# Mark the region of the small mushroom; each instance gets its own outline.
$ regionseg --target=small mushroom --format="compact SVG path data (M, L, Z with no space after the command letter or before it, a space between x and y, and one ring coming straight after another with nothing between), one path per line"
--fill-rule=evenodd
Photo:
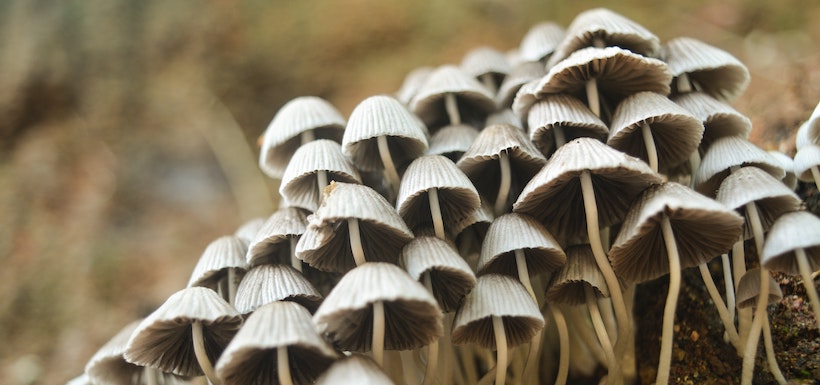
M188 287L199 286L207 287L221 293L226 301L233 305L237 286L247 267L245 256L248 246L246 241L236 236L230 235L221 237L211 242L206 248L194 269L188 283Z
M809 144L800 148L795 155L794 160L794 166L795 172L799 180L806 182L813 182L816 186L820 186L820 145Z
M302 208L312 212L316 210L321 203L323 191L331 181L350 183L361 183L361 177L351 162L345 157L339 144L331 140L321 139L303 145L293 154L283 175L279 188L279 194L288 206Z
M541 68L544 68L545 63L553 53L564 37L565 33L564 29L556 23L548 21L543 21L532 26L521 40L518 51L520 52L521 59L527 62L539 64Z
M250 268L263 264L289 264L299 271L303 270L301 261L295 257L295 248L299 238L306 230L308 214L305 210L293 207L279 209L266 219L250 242L246 256L246 263Z
M749 70L735 57L723 50L690 37L679 37L670 40L664 44L665 59L674 77L672 84L676 93L683 93L695 91L702 91L713 97L727 102L731 102L741 95L748 85L750 80Z
M499 86L507 75L511 72L512 68L503 53L493 48L487 47L479 47L471 50L465 55L461 62L460 67L464 72L480 81L494 96Z
M131 384L136 378L138 383L153 384L159 382L157 377L162 377L162 380L170 380L165 377L173 377L173 375L164 373L152 367L136 365L125 360L123 356L129 340L134 331L142 320L137 320L125 326L96 352L86 365L85 370L89 384L103 384L120 385Z
M590 137L605 141L609 133L609 129L599 117L594 114L582 101L568 94L549 94L544 96L534 104L529 111L527 118L530 139L541 152L545 156L549 157L556 149L561 147L567 142L580 137Z
M437 129L448 124L460 124L464 123L473 125L483 122L487 115L497 108L491 92L478 81L454 65L443 65L435 70L426 80L424 84L410 103L410 108L425 123L432 133Z
M252 313L257 309L267 304L279 301L292 301L298 303L313 313L322 301L322 296L302 274L288 265L272 265L264 264L252 268L244 277L238 288L235 306L238 312L246 316Z

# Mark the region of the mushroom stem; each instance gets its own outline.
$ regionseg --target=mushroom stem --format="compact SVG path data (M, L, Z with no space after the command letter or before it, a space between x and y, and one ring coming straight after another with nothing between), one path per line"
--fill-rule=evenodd
M390 186L391 194L395 194L400 185L400 178L396 167L391 156L387 140L387 136L382 135L377 138L378 152L384 167L384 174Z
M436 236L438 238L442 240L446 240L446 235L445 235L443 219L438 195L438 188L431 188L428 192L430 210Z
M640 125L643 139L647 153L648 162L653 172L658 172L658 155L656 146L649 124L645 122L641 122Z
M598 93L597 82L595 78L592 78L587 81L585 85L586 87L587 103L591 111L599 118L601 114L600 107L600 102Z
M743 235L741 234L737 242L733 245L732 256L734 286L734 291L736 294L741 277L746 273L745 256L745 252ZM752 319L752 310L749 308L741 308L737 310L739 343L744 343L747 339ZM738 354L742 354L743 350L738 350Z
M701 161L701 157L698 149L695 149L692 154L691 153L689 158L690 172L690 180L689 187L694 189L694 178L693 176L697 170L700 166Z
M557 306L549 306L550 311L555 323L559 336L559 362L555 385L565 385L567 380L569 368L570 347L569 334L567 323L563 313Z
M679 75L676 80L676 87L678 93L687 93L693 91L693 88L688 76L688 74L684 72Z
M552 128L552 131L554 136L555 146L556 150L562 146L566 143L566 136L563 127L559 125L557 125Z
M464 371L465 375L464 381L468 384L476 384L478 381L478 369L476 365L475 358L471 348L468 346L461 346L458 347L461 366Z
M614 318L614 312L612 308L612 304L610 299L605 297L601 297L596 300L599 311L608 335L612 344L616 343L617 335L617 324ZM626 292L625 294L625 303L626 301Z
M360 266L366 263L363 247L361 241L360 229L359 226L358 219L354 218L347 219L348 226L349 237L351 249L354 259L356 266Z
M277 373L279 384L284 385L293 385L293 383L290 368L287 346L278 346L277 349Z
M596 361L602 365L606 366L607 364L606 358L600 345L597 341L597 337L593 335L590 329L589 324L586 319L585 315L581 314L582 308L578 306L574 306L570 307L566 307L566 314L569 319L569 323L573 326L572 331L576 333L583 344L589 351Z
M812 277L812 272L810 268L807 256L803 248L797 248L794 252L796 256L798 266L803 283L810 301L810 304L815 315L815 321L820 329L820 301L818 298L818 294L814 286L814 281Z
M731 272L731 263L728 255L729 254L725 253L721 255L722 267L724 278L724 283L726 294L726 306L730 315L729 319L732 320L732 324L734 325L735 313L735 301L736 303L734 288L734 282Z
M604 352L609 370L607 377L606 384L615 384L620 383L621 374L609 335L608 334L599 310L596 298L591 285L584 284L584 289L586 301L592 323L600 345Z
M629 349L627 344L632 343L626 336L630 336L632 325L631 318L627 310L619 281L610 264L602 245L598 223L598 215L595 195L589 170L583 170L580 177L585 210L588 236L595 260L606 282L612 301L618 327L618 336L615 346L616 357L620 357Z
M193 346L196 358L202 370L210 383L214 385L220 385L221 382L215 373L214 368L208 357L205 347L203 333L203 328L201 322L195 321L191 324L192 330L192 334Z
M316 173L317 179L317 185L319 193L319 197L320 201L324 190L327 186L328 185L328 181L327 172L324 170L318 170L317 175Z
M147 385L157 385L157 380L156 375L157 371L153 368L149 366L144 366L142 372L142 377L146 380L143 382Z
M504 327L503 319L501 316L493 315L492 320L497 350L496 370L495 385L504 385L506 380L507 358L508 353L507 348L507 344L506 333Z
M658 384L667 384L671 366L671 359L674 335L673 331L675 312L680 288L681 278L681 265L677 245L669 217L664 213L661 223L663 237L666 247L670 274L669 285L669 289L664 309L664 313L662 330L661 345L658 370L655 383Z
M713 302L724 325L725 330L728 334L730 342L734 345L737 350L740 350L740 343L738 335L734 325L734 321L721 296L713 280L710 271L705 263L698 266L702 279Z
M290 259L292 267L298 271L302 273L302 261L296 257L295 250L296 250L296 246L298 242L298 238L294 237L289 237L290 251Z
M487 74L482 74L479 78L481 82L487 89L491 91L492 94L495 94L497 92L497 88L495 80L492 74L490 73L485 73Z
M423 382L423 385L428 385L433 383L435 379L435 374L437 369L439 352L439 339L437 338L428 345L428 357L426 365L426 369ZM429 271L423 273L422 278L424 285L429 292L433 295L433 289L431 276Z
M452 93L447 93L444 100L445 104L445 108L449 118L451 125L461 124L461 119L457 104L456 95Z
M511 185L511 169L509 155L503 150L499 155L500 173L500 179L499 188L494 207L494 212L495 216L500 216L507 210L507 201L509 196Z
M315 135L313 130L306 130L308 131L304 131L300 134L301 144L302 145L304 145L315 140Z
M769 289L769 275L768 270L761 266L760 271L760 276L761 284L752 324L746 343L742 364L741 381L741 385L751 385L754 373L754 366L758 344L763 324L763 320L767 318L766 309L768 303Z
M525 288L534 302L536 307L540 307L530 279L525 255L523 249L516 249L514 252L519 280ZM528 379L534 374L533 370L537 367L537 362L540 355L542 336L542 332L540 329L532 338L525 367L523 372L524 374L523 378Z
M373 327L372 346L374 361L381 367L383 367L384 353L385 320L384 306L382 301L377 301L373 303Z
M773 346L771 331L769 326L763 328L764 343L769 370L773 376L780 385L786 385L787 381L781 371L777 362ZM763 323L766 325L770 325L768 315L764 313Z
M236 269L231 267L227 269L227 281L228 301L231 305L235 304L236 291L238 284L236 277Z

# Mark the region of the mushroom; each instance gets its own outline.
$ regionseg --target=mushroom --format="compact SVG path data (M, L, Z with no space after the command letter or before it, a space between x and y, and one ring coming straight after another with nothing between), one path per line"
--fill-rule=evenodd
M795 171L794 159L779 151L775 150L771 150L767 152L780 163L786 174L782 181L786 186L793 190L797 190L798 180Z
M733 101L743 93L750 81L750 75L748 69L736 58L727 52L696 39L688 37L679 37L667 41L664 46L665 59L674 77L672 84L676 93L685 93L695 91L701 91L728 103Z
M460 67L464 72L480 81L494 96L499 86L507 75L511 72L512 68L503 53L493 48L487 47L478 47L469 51L464 57L461 62Z
M735 169L747 166L752 166L762 169L777 179L781 179L785 176L785 172L779 162L766 152L741 136L728 136L716 139L705 154L693 177L695 190L709 197L714 197L721 182Z
M567 94L549 94L544 96L535 103L528 112L527 119L530 139L541 152L545 156L549 157L556 149L562 146L567 142L579 137L591 137L603 141L607 138L609 131L608 127L585 104L575 97Z
M302 208L311 212L315 211L321 203L323 191L330 181L361 184L361 178L352 163L345 157L339 144L331 140L321 139L303 145L293 154L283 175L279 190L279 194L288 206Z
M765 302L766 305L777 303L783 296L780 287L770 274L765 274L766 280L768 287L766 290L768 298L764 301L758 299L762 295L760 275L761 277L761 268L754 268L747 271L741 279L738 288L737 298L738 298L737 306L740 308L751 308L760 303ZM769 370L780 385L784 385L788 383L781 371L777 362L773 347L770 324L769 326L768 312L763 311L763 319L762 319L764 342ZM743 362L741 384L750 384L753 378L754 366L754 359L746 361L745 357L756 357L756 343L752 351L747 350L743 352L744 361ZM753 346L747 344L747 349Z
M553 53L564 37L565 33L564 29L556 23L548 21L544 21L536 24L531 27L522 39L519 46L519 52L522 60L526 62L535 63L544 68L545 63Z
M302 274L288 265L270 265L266 264L253 267L245 276L238 287L235 306L238 312L244 315L249 315L260 307L273 302L282 301L292 301L298 303L313 313L322 301L322 296Z
M410 103L410 108L426 125L433 133L437 129L448 124L460 124L464 123L472 125L483 122L487 115L497 108L491 92L478 81L454 65L444 65L439 67L431 73Z
M267 218L262 217L258 217L247 221L242 224L238 227L234 233L234 235L246 241L246 242L250 242L255 236L257 232L262 226L266 219Z
M308 213L302 209L294 207L286 207L278 210L267 218L250 242L246 256L246 263L250 268L263 264L289 264L299 271L302 271L302 263L295 255L295 248L299 238L306 230Z
M545 66L540 62L522 62L515 66L501 84L495 97L496 104L501 108L511 108L517 93L522 86L529 82L538 80L546 74Z
M197 263L188 282L188 287L199 286L207 287L221 293L224 299L230 303L234 304L236 289L242 276L247 268L245 257L248 246L246 241L234 235L221 237L211 242L206 248Z
M414 69L407 73L402 84L395 94L395 98L405 105L408 105L423 84L427 77L433 72L434 68L429 66L423 66Z
M799 126L795 140L796 147L798 150L806 145L811 144L820 145L820 102L818 102L809 119Z
M85 366L85 374L87 375L89 384L130 384L135 380L140 384L157 384L160 376L165 380L172 376L149 366L136 365L125 360L123 356L129 339L141 320L137 320L130 323L124 327L95 353Z
M428 149L425 155L441 155L446 157L455 163L470 146L479 133L479 130L474 127L463 124L459 125L448 125L438 130L431 136Z

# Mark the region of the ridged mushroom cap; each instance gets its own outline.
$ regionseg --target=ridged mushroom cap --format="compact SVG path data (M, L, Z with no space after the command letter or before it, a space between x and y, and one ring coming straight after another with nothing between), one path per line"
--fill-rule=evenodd
M701 121L704 127L703 138L701 142L700 148L705 151L718 138L729 136L739 136L747 139L752 129L752 124L750 119L736 110L728 104L720 101L702 92L689 92L687 93L671 96L671 100L691 113Z
M530 107L527 117L527 125L530 139L545 157L551 155L556 149L554 128L560 127L567 142L580 137L591 137L605 142L609 132L609 127L587 107L585 103L573 96L566 94L546 94Z
M338 360L317 380L316 385L329 385L346 384L369 385L395 385L388 375L371 359L366 356L358 354L351 354L351 355Z
M249 245L245 261L250 268L261 264L291 264L290 240L297 240L306 231L308 214L305 210L294 207L286 207L278 210L268 217L257 232Z
M778 218L770 229L764 245L762 256L762 265L769 270L783 272L787 274L796 275L800 274L796 259L795 252L798 248L803 249L807 257L810 271L820 270L820 218L807 211L798 211L784 214Z
M677 37L666 42L664 46L665 58L674 77L677 78L684 74L695 84L695 88L701 90L713 97L728 102L732 102L743 93L750 81L750 74L745 65L732 55L725 51L696 39L688 37Z
M527 215L514 213L510 213L497 217L490 226L482 244L480 257L478 263L478 275L493 273L517 277L518 273L515 251L520 249L523 253L529 274L534 275L556 271L568 261L561 246L549 232L535 219Z
M228 274L227 269L236 269L240 277L248 267L245 258L249 244L244 240L234 235L230 235L220 237L210 243L206 248L197 263L188 282L188 287L197 286L207 287L212 289L216 288L220 280Z
M530 62L540 62L551 55L563 40L565 33L564 28L553 22L546 21L535 24L531 27L522 39L518 50L523 61ZM539 63L543 69L544 63Z
M820 168L820 145L810 144L800 148L795 155L794 160L794 170L799 180L806 182L816 182L813 172L815 172Z
M580 305L586 303L585 286L590 286L597 298L609 297L609 291L604 278L598 267L593 253L589 244L569 246L565 249L567 263L554 273L546 295L548 303L557 303L569 305Z
M424 284L424 274L429 274L433 295L444 312L450 312L455 310L463 300L464 296L472 290L476 281L475 275L467 263L450 242L431 236L417 236L403 248L400 258L400 263L412 278Z
M410 103L410 108L431 130L451 123L446 112L444 99L447 94L455 94L462 122L469 123L475 121L483 121L489 113L496 109L495 101L490 91L477 80L454 65L445 65L436 69L426 80L424 84Z
M693 175L695 190L709 197L714 197L722 181L730 174L730 170L734 167L741 168L747 166L752 166L762 169L777 179L781 179L785 176L785 172L779 162L766 152L744 138L736 136L718 138L714 141L702 158L700 165Z
M259 265L249 270L238 286L236 294L235 305L236 310L244 315L250 314L259 308L273 302L282 301L293 301L313 312L317 309L322 300L322 296L302 274L288 265Z
M288 206L303 208L311 212L316 210L321 203L322 195L318 184L319 172L324 172L326 181L334 180L338 182L351 183L361 183L361 177L353 164L344 155L340 145L335 141L320 139L301 146L293 155L286 169L279 187L279 194Z
M761 288L760 281L760 268L756 267L745 272L741 278L738 287L736 297L737 309L752 308L756 306L760 293ZM769 287L767 304L771 304L776 303L783 298L782 290L773 277L769 273L768 280Z

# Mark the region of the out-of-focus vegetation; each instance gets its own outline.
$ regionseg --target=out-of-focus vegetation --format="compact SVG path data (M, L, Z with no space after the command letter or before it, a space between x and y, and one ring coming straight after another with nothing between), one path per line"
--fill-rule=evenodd
M397 90L405 74L416 66L455 63L470 49L483 44L505 50L516 46L529 26L550 19L566 26L577 13L602 3L540 0L425 1L325 0L285 1L241 0L166 1L96 0L7 0L0 3L0 264L0 384L60 383L78 374L92 353L125 323L145 314L186 283L189 272L207 243L248 219L269 214L276 203L276 185L261 176L256 167L256 139L281 105L299 95L318 95L331 101L346 115L365 96ZM751 67L753 83L735 106L754 120L754 141L770 150L789 137L820 99L820 23L820 3L811 0L710 2L701 0L676 3L632 0L607 5L647 27L664 40L686 34L730 51Z

